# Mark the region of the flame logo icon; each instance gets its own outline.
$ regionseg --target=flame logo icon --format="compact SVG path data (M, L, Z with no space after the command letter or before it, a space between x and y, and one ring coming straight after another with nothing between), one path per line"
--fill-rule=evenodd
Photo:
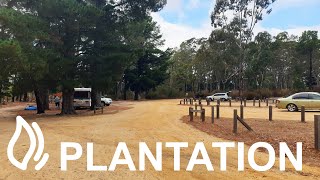
M16 128L15 132L8 145L7 151L7 155L10 162L16 167L22 170L27 170L28 163L30 160L36 149L37 143L37 139L38 141L38 147L37 152L36 152L33 160L39 163L35 166L35 170L39 171L45 165L48 160L49 156L47 153L43 154L44 148L44 138L41 130L37 123L33 122L32 125L32 129L30 126L20 115L16 119ZM30 139L30 146L22 162L19 162L14 156L13 152L15 143L16 143L22 131L22 128L24 128L28 134Z

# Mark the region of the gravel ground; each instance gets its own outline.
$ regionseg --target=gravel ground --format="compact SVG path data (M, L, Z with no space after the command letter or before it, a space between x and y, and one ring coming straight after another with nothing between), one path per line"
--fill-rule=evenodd
M73 116L55 116L56 112L49 113L49 115L45 115L23 114L28 122L37 122L42 130L45 138L45 150L50 156L49 160L42 170L37 172L33 168L36 163L30 162L28 171L21 171L12 166L8 160L6 154L7 145L15 130L15 116L25 112L20 110L26 105L20 105L7 108L0 108L0 179L113 179L216 179L299 179L304 178L319 179L320 175L320 168L306 164L305 163L303 173L296 172L291 169L285 172L279 172L278 160L274 168L267 172L258 172L251 169L246 161L245 164L245 172L238 172L238 154L237 150L232 150L228 151L227 172L221 172L219 156L220 150L215 148L210 148L212 142L226 141L227 139L222 138L200 131L192 126L181 122L181 118L188 114L188 108L184 106L178 106L178 100L163 100L159 101L127 102L117 102L113 105L115 109L107 109L104 115L80 114ZM88 172L86 169L86 142L94 142L94 161L95 165L109 165L119 142L126 142L130 151L132 157L137 168L139 163L138 159L139 155L138 147L140 142L146 142L154 154L155 150L155 142L189 142L189 148L181 150L181 172L173 172L173 150L163 147L163 172L156 172L150 164L146 163L147 167L145 172L130 172L127 166L118 166L116 172ZM196 166L193 172L185 172L186 168L194 148L195 142L204 142L207 148L215 170L214 172L208 172L204 166ZM63 173L60 169L60 142L77 142L81 144L83 148L83 155L78 161L68 162L68 171ZM15 155L17 159L24 157L29 145L29 137L23 132L15 147ZM255 154L257 163L262 164L267 161L267 157L265 153L259 152ZM222 117L227 118L232 118L232 109L222 108ZM261 116L256 118L263 119L264 115L256 110L252 110L252 114L246 113L247 117L255 115ZM298 114L289 114L278 112L284 117L298 118ZM244 148L247 152L248 147Z

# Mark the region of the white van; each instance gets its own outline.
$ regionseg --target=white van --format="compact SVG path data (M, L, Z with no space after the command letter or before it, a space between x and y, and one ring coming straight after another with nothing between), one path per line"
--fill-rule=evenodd
M90 88L75 88L74 91L75 89L74 96L74 108L90 108L91 106L91 95L92 89Z

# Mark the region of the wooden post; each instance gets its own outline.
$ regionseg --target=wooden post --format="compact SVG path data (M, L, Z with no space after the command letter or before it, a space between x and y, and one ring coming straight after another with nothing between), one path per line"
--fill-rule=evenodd
M201 97L199 100L199 105L201 105L202 104Z
M202 122L205 122L205 109L201 109L201 116Z
M190 104L193 105L193 99L191 98L190 100Z
M273 121L273 108L270 104L269 109L269 121Z
M232 100L230 98L229 103L229 107L232 107Z
M215 119L214 115L215 116L214 112L214 108L216 107L212 106L211 109L212 107L212 115L211 113L212 119L212 124L214 124L214 117Z
M261 107L261 99L259 99L259 107Z
M253 101L253 105L255 108L256 101L255 97Z
M220 105L221 104L221 100L217 100L217 105Z
M302 106L301 109L301 122L303 123L307 122L305 120L305 106Z
M94 106L94 114L96 114L96 106Z
M240 107L240 117L243 121L244 117L244 106L242 104Z
M102 114L104 114L104 107L102 107Z
M198 104L196 102L195 107L195 109L197 112L198 108ZM196 118L197 117L197 113L196 111L195 114Z
M248 100L244 99L244 107L247 107L247 101Z
M217 105L217 119L220 119L220 105Z
M269 99L267 97L266 101L266 105L268 108L269 104Z
M210 106L210 102L208 98L207 101L207 106Z
M243 99L241 97L240 103L241 101L241 105L243 105Z
M180 101L180 105L182 105L182 101Z
M234 111L233 124L233 133L236 134L237 134L237 124L238 118L237 120L238 117L236 108Z
M184 106L186 103L186 99L184 99Z
M190 106L189 111L190 121L192 122L194 117L193 116L193 108L191 107Z
M315 148L316 150L320 150L320 116L318 115L316 115L314 120L315 136Z

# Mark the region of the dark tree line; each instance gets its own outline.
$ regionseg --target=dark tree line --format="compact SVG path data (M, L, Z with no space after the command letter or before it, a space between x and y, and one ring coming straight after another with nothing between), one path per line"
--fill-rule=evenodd
M166 65L170 51L165 52L158 49L161 42L161 36L157 26L152 20L149 13L159 11L166 5L166 0L135 1L127 0L114 1L100 0L5 0L0 2L0 60L7 71L2 71L0 77L1 84L0 97L7 95L16 96L33 91L36 97L38 113L43 113L49 108L48 103L49 93L61 91L63 95L62 109L61 114L74 114L73 97L75 87L92 87L92 106L100 105L100 100L102 93L110 92L114 87L125 79L127 85L138 94L153 88L162 82L162 78L166 71ZM139 83L124 77L129 77L124 72L132 74L132 70L144 68L142 64L148 64L149 72L145 75L150 79L141 79L140 83L149 82L148 87L141 88Z

